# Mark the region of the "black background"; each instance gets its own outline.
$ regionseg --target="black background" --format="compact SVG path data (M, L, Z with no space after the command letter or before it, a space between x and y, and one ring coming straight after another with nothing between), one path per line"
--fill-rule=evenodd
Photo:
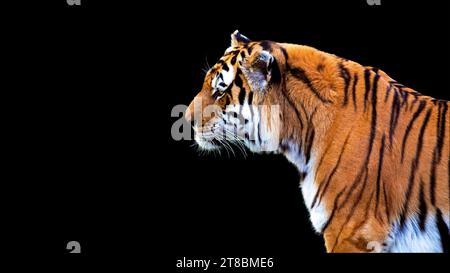
M30 245L39 246L38 254L50 257L58 255L67 261L94 260L115 257L145 257L147 266L161 265L168 271L175 271L176 259L186 256L192 258L243 257L275 257L276 270L286 271L290 267L299 268L307 263L336 262L341 258L325 255L322 237L314 233L299 188L297 170L282 157L272 155L200 156L190 141L172 141L170 130L175 118L170 116L172 106L179 104L188 104L201 87L206 60L212 65L229 45L230 34L236 29L253 40L269 40L309 45L360 63L381 68L398 81L424 94L449 100L449 3L445 1L382 1L381 6L370 6L364 1L303 1L267 3L222 2L146 4L142 2L81 0L81 6L68 6L65 1L22 3L16 10L18 15L8 21L11 47L5 52L11 60L6 77L13 81L15 99L10 101L13 109L7 116L13 127L11 147L13 151L5 167L11 170L10 183L14 199L9 205L15 223L20 223L11 235L17 253L36 253ZM82 254L77 257L66 252L66 242L77 239L82 245ZM400 261L409 262L409 256L401 256Z

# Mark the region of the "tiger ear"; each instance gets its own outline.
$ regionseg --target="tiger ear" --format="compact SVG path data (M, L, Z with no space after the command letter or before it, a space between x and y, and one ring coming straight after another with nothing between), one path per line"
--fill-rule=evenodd
M241 67L243 72L247 79L247 80L253 91L262 92L266 90L269 82L273 76L274 68L276 64L274 64L275 60L272 54L267 51L263 50L245 59Z
M238 30L237 30L231 34L231 45L232 47L236 47L244 45L252 41L245 36L241 34L240 34Z

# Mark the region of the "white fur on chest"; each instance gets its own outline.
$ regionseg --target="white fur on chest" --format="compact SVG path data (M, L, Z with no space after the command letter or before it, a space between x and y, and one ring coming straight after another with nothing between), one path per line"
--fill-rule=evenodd
M329 217L329 213L326 210L323 202L316 204L312 209L311 206L313 199L316 194L317 190L317 186L314 179L314 172L310 171L305 178L302 184L301 183L301 188L305 204L309 210L310 214L310 219L314 228L316 232L321 233L323 228Z
M442 252L442 245L439 231L436 224L435 217L427 217L424 231L420 230L418 217L416 216L406 220L404 227L400 229L398 224L395 225L392 231L392 242L388 252L398 252L402 253L408 252L429 253Z
M314 169L315 159L313 152L307 165L306 163L306 159L303 153L299 151L298 146L288 143L288 149L285 154L288 160L296 166L300 172L307 173L300 185L305 204L308 209L310 213L310 219L315 230L319 233L321 232L323 227L327 221L329 217L329 213L327 212L323 203L317 204L311 209L311 205L316 194L318 188L315 179L315 174Z

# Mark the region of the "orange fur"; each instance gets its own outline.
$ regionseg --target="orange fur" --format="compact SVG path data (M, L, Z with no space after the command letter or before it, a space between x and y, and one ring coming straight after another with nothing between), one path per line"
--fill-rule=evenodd
M247 93L254 92L253 104L280 105L281 109L279 132L280 146L278 152L287 153L281 142L287 140L297 143L303 152L309 149L316 161L313 167L314 179L318 192L314 198L315 204L323 204L330 217L323 234L328 252L369 252L368 244L375 241L384 246L394 225L421 213L424 205L427 215L436 215L438 209L448 217L449 212L449 135L449 103L424 96L395 82L383 71L340 58L307 46L269 42L235 43L232 49L238 52L245 51L247 57L236 63L232 67L253 65L263 50L268 50L274 58L281 75L281 83L269 85L264 93L252 91L252 84L243 76L243 87ZM217 104L225 111L227 105L238 104L239 86L233 86L230 93L215 101L211 95L211 80L222 67L219 63L206 76L204 86L195 99L202 99L204 105ZM186 114L188 121L193 119L194 107L192 102ZM223 61L229 64L234 55L224 56ZM207 124L211 119L205 116L200 124ZM314 204L306 204L309 208Z

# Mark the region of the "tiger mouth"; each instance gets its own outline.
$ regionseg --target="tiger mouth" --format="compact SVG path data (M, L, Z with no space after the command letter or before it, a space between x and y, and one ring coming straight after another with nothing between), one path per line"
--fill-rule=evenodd
M216 150L220 149L222 145L221 144L219 140L217 139L218 137L214 131L214 126L208 126L206 127L194 128L194 132L195 132L194 138L199 147L205 150Z
M220 149L222 145L221 144L219 140L214 137L205 137L198 134L195 135L195 140L199 147L205 150L216 150Z
M198 145L201 149L210 151L224 149L232 152L232 147L235 146L241 150L245 149L245 143L244 136L249 134L244 134L238 130L239 126L235 126L231 128L227 128L226 124L222 123L220 119L219 121L201 126L194 126L194 139Z
M223 145L223 136L221 135L222 125L216 120L212 120L208 123L201 125L197 125L199 124L193 126L194 132L194 139L195 141L201 149L211 151L215 150L219 150Z

